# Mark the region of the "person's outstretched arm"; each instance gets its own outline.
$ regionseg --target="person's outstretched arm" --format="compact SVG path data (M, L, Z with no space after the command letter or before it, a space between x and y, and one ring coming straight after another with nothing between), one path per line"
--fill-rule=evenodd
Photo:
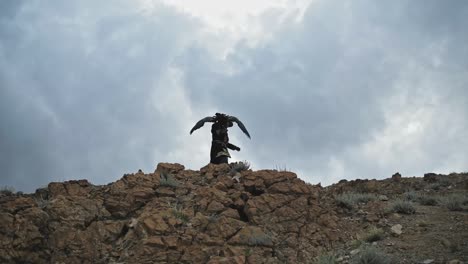
M232 150L240 151L240 148L230 143L229 143L225 146L228 146L226 147Z

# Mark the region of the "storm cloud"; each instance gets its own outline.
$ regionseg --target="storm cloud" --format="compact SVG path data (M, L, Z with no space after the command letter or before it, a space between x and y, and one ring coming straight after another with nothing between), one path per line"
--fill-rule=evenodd
M41 1L27 1L22 6L8 9L17 14L11 14L2 20L0 30L1 40L0 78L1 86L1 151L2 183L29 189L52 180L87 178L101 183L115 179L124 172L149 164L154 165L158 153L168 153L175 140L172 136L172 129L180 129L179 120L172 118L169 113L156 107L159 100L168 94L160 83L172 59L184 46L196 23L169 8L161 6L150 15L134 9L129 1L114 2L110 5L97 5L90 1L78 1L65 4L61 1L49 2L46 7Z
M188 132L197 120L219 111L237 116L244 122L253 138L249 141L237 127L230 130L231 141L243 149L233 153L233 160L249 160L254 168L285 168L295 171L305 181L328 184L343 178L384 178L399 170L404 176L420 175L426 171L446 172L467 170L468 124L468 50L467 44L468 5L463 1L395 1L382 3L373 1L312 1L300 17L273 7L253 18L263 34L256 40L249 35L232 37L230 31L209 30L210 25L178 8L153 1L151 7L134 1L47 1L1 1L0 13L0 185L12 186L19 190L31 191L51 181L86 178L98 185L118 179L124 173L139 170L152 171L158 162L178 162L196 170L208 163L210 139L208 124L190 136Z
M207 100L199 100L197 95L201 89L219 109L223 108L245 117L257 137L254 143L243 142L252 148L248 158L263 167L283 166L302 172L301 177L313 182L321 181L328 184L343 178L384 178L399 170L406 175L418 175L431 170L447 172L466 169L467 156L461 146L467 146L466 132L467 124L463 117L467 114L467 61L468 55L463 25L467 22L467 5L460 1L449 4L438 1L394 1L390 3L375 3L371 1L317 1L310 5L300 23L286 22L275 32L273 39L252 48L242 43L220 64L230 64L234 73L214 75L214 70L220 68L212 61L198 60L189 54L190 62L181 66L186 74L186 84L195 88L191 99L205 105ZM201 64L209 70L200 70Z

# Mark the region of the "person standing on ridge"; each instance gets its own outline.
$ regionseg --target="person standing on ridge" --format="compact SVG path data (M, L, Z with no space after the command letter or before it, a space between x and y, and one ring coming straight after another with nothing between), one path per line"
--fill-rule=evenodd
M202 127L205 122L214 122L211 129L212 137L212 142L210 156L210 163L217 164L228 163L228 158L231 157L229 153L228 149L240 151L240 148L230 143L229 142L228 131L228 127L233 127L233 122L237 123L239 127L247 136L250 140L250 135L242 122L238 118L224 114L220 113L216 113L215 116L206 117L197 122L193 128L191 129L190 134L194 131Z

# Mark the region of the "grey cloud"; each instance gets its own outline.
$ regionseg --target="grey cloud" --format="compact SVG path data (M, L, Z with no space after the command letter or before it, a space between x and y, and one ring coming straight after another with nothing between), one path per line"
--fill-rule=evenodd
M387 177L397 169L414 174L438 168L439 151L462 153L453 143L462 135L467 122L457 123L443 121L446 125L460 128L457 134L446 140L440 140L441 130L436 133L427 132L420 144L412 146L424 152L419 164L403 163L404 167L400 168L389 165L380 165L362 153L364 146L382 135L389 123L388 99L403 94L409 107L418 104L416 109L424 107L430 100L423 96L432 93L442 100L431 110L436 112L435 119L446 118L442 107L453 102L452 112L466 104L458 98L468 98L466 89L459 90L464 86L450 79L450 75L466 73L467 68L457 56L466 57L466 35L460 35L460 29L468 22L466 14L467 5L460 1L454 6L447 2L435 1L396 1L381 3L370 1L317 1L310 6L300 25L288 21L275 34L272 40L252 48L241 43L226 60L238 70L235 74L214 73L215 66L226 62L189 57L188 63L180 65L187 74L186 82L194 90L211 95L201 100L195 96L191 99L206 104L209 97L213 106L244 118L252 131L253 139L251 152L244 154L263 166L286 163L291 167L311 174L309 180L331 183L326 175L335 168L329 163L334 160L343 165L342 177ZM420 83L430 79L426 74L439 73L438 84L451 87L421 86ZM416 87L401 87L402 79L405 74L419 78L408 83ZM444 64L435 70L431 60L435 54ZM465 107L458 115L464 116L468 113ZM466 84L466 74L460 81ZM435 49L439 45L443 45L440 50ZM191 71L197 65L196 73Z
M139 169L152 170L158 160L163 158L161 153L169 151L175 139L171 138L172 133L170 113L154 109L155 100L165 97L165 89L157 86L158 81L170 65L173 58L196 30L196 23L167 7L160 6L149 15L145 16L132 9L131 1L112 2L112 5L103 5L84 1L65 3L61 1L49 5L33 1L24 3L17 15L0 23L0 39L6 39L0 45L0 74L1 135L2 148L0 152L2 172L1 185L14 185L17 189L30 191L53 180L87 178L96 183L104 183L114 180L124 173Z
M22 5L24 1L25 0L5 0L0 2L0 20L9 19L10 19L15 16L18 11Z
M422 173L426 170L462 169L468 158L462 151L468 146L466 135L468 124L463 117L468 114L467 75L468 61L467 34L463 34L467 19L467 5L462 1L403 1L381 2L363 1L313 1L300 23L276 19L281 12L270 10L263 15L265 29L271 29L271 38L253 47L245 39L238 42L226 58L217 58L197 32L203 25L197 21L162 5L147 13L135 8L134 1L103 1L3 2L0 15L0 162L2 168L1 185L10 185L29 191L52 180L87 178L96 183L105 183L116 179L123 173L141 168L148 172L160 161L180 162L169 158L186 154L184 165L201 166L191 152L209 145L209 129L204 128L189 138L188 132L194 122L215 110L238 116L244 123L253 137L249 141L237 127L230 130L230 137L243 151L232 153L235 159L248 159L257 168L283 167L297 171L308 181L330 183L342 177L386 177L397 170L407 173ZM400 132L419 118L427 130L406 141ZM181 87L185 101L167 97L175 91L170 79L171 68L181 75L173 82ZM396 132L399 138L390 138Z

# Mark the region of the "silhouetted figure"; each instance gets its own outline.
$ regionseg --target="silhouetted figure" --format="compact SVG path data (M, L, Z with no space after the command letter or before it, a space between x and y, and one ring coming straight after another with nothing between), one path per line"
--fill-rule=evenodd
M197 122L195 126L191 129L190 134L197 129L201 128L205 122L214 122L211 129L212 137L212 142L210 156L210 163L219 164L224 163L228 163L228 158L231 157L229 153L228 149L240 151L240 148L230 143L229 142L228 131L228 127L232 127L234 122L236 122L241 130L250 138L248 131L240 120L233 116L226 115L221 113L216 113L215 116L203 118L203 119Z

